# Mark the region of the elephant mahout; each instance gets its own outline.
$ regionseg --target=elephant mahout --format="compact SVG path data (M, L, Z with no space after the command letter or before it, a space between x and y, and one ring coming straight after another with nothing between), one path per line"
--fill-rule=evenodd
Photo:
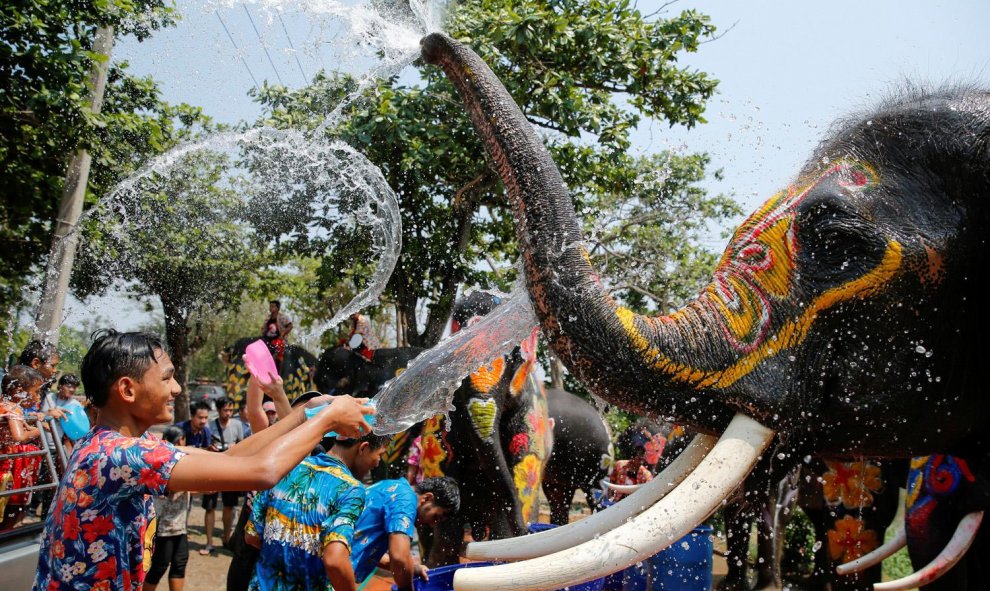
M299 345L287 345L279 372L284 384L285 391L290 400L314 388L313 374L316 368L317 358ZM239 339L222 351L221 355L225 365L225 374L224 387L228 398L242 406L246 396L247 382L250 375L243 361L243 355L247 346L259 338L255 337L245 337Z
M988 317L983 289L988 249L985 238L990 192L990 95L985 90L959 87L935 92L905 92L866 115L840 123L816 149L793 183L751 214L734 233L710 283L679 311L654 317L634 313L611 298L589 262L579 221L560 173L534 129L487 65L465 46L438 32L421 41L424 60L440 66L456 87L512 203L528 291L548 345L571 372L602 399L641 414L669 417L703 432L699 445L710 450L673 490L658 491L663 498L627 522L589 539L568 535L573 545L546 556L548 535L500 552L521 562L458 572L456 589L552 589L592 579L642 560L678 539L715 510L775 441L787 446L784 458L797 463L805 454L823 457L902 457L946 452L967 460L977 476L986 472L989 401L980 368L987 357Z

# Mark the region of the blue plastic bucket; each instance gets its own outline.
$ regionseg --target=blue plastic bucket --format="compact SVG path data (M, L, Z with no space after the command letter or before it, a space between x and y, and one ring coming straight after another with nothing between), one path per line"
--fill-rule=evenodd
M461 568L472 568L477 567L490 566L497 563L489 562L470 562L472 563L455 564L432 568L428 570L429 581L424 581L416 577L413 582L413 587L414 591L452 591L454 574Z
M712 587L712 564L713 546L710 526L702 525L647 561L649 565L649 571L647 591L709 591Z
M568 587L562 589L569 591L603 591L605 579L601 578ZM527 527L529 533L535 533L548 530L558 526L546 523L529 523ZM431 577L432 579L432 570L431 572Z

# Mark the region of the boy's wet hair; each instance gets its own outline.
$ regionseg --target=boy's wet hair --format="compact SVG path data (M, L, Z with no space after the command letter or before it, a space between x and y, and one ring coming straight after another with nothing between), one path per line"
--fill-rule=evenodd
M458 482L453 478L444 476L428 478L415 485L414 489L417 494L432 493L434 497L433 504L446 510L448 515L458 513L460 506L460 496Z
M363 442L367 442L371 450L376 450L387 445L392 438L392 435L380 435L373 432L356 439L334 439L334 446L338 446L346 449L351 448Z
M57 348L54 344L47 341L37 340L31 340L25 347L19 356L18 363L24 365L30 365L34 359L38 359L43 363L47 363L53 359L58 353Z
M44 379L40 372L29 366L24 364L19 364L11 367L4 376L0 385L0 392L7 398L19 390L25 390L39 384L43 383Z
M121 376L140 381L150 366L157 362L156 357L158 351L167 352L166 348L159 337L145 332L119 332L113 329L102 329L92 333L93 343L81 362L80 373L86 396L96 408L102 408L108 401L110 388Z

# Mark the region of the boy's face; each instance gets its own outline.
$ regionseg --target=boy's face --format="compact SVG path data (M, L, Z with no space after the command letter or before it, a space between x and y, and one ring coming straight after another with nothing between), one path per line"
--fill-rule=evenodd
M134 399L131 409L131 414L149 424L157 424L171 422L174 416L174 399L181 392L181 388L174 376L175 369L168 354L161 350L156 350L156 363L151 364L139 381L135 383Z
M78 386L70 384L64 384L59 387L58 391L58 395L62 400L67 400L75 396Z
M434 504L434 494L427 492L419 496L419 503L417 509L416 525L424 527L433 527L446 519L447 513L445 509Z
M363 479L366 474L379 465L381 456L385 451L386 447L383 445L376 449L372 449L366 441L359 444L359 450L352 467L352 473L358 480Z
M57 366L60 360L60 356L56 352L49 360L45 361L37 358L31 361L31 366L40 373L41 373L44 379L47 380L51 379L57 370Z
M193 431L198 433L204 429L208 421L209 411L205 409L198 409L190 419L190 423Z
M14 399L22 408L29 409L34 408L40 403L40 391L42 384L38 383L30 387L18 390L14 395Z

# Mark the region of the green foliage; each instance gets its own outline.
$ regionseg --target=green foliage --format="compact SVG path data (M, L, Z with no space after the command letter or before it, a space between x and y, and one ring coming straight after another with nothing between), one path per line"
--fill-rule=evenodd
M692 264L711 267L711 257L676 241L695 237L696 225L659 230L654 225L685 221L645 210L652 207L697 208L693 215L716 221L732 209L721 197L710 204L693 184L703 176L706 157L669 158L664 165L671 173L652 178L645 172L652 162L626 157L630 131L644 115L690 126L702 121L705 101L713 94L716 82L703 73L678 66L677 59L715 32L707 18L690 10L669 18L645 17L627 1L470 0L458 3L446 28L452 35L470 44L491 65L530 120L550 134L548 144L588 224L599 208L641 207L645 216L634 237L608 237L601 242L614 250L640 248L659 236L665 239L646 256L657 257L655 268L685 273L678 285L647 283L640 291L663 293L668 302L681 297L702 272L685 272ZM498 179L486 162L483 149L453 88L437 68L421 66L419 86L404 86L395 79L382 81L368 89L333 133L357 148L379 167L401 201L403 252L384 294L406 319L410 345L430 346L440 338L458 285L508 288L516 271L504 271L517 257L514 225ZM281 87L263 87L257 98L269 111L263 122L278 127L301 125L314 128L354 85L346 76L318 75L311 87L292 93ZM362 259L354 236L333 236L330 256L324 258L320 278L328 286L343 278L360 276L352 261ZM639 291L624 287L618 295L633 297ZM424 320L417 317L425 308L430 316Z
M814 525L802 509L796 506L792 509L793 513L784 533L783 555L781 559L781 565L782 573L789 576L799 575L807 576L812 574L815 564L815 545L816 541Z
M0 79L4 80L0 98L0 178L5 179L0 189L0 315L5 325L9 310L18 305L22 288L39 269L47 254L68 161L78 148L90 148L93 156L89 202L94 200L148 155L157 153L171 143L172 117L199 116L188 106L171 107L162 103L153 81L128 76L125 63L111 68L102 113L95 115L89 111L88 79L93 62L108 59L89 50L98 26L112 26L118 38L131 35L144 40L155 30L175 23L172 4L163 0L109 0L102 2L68 2L64 0L40 0L32 2L13 1L0 4Z

